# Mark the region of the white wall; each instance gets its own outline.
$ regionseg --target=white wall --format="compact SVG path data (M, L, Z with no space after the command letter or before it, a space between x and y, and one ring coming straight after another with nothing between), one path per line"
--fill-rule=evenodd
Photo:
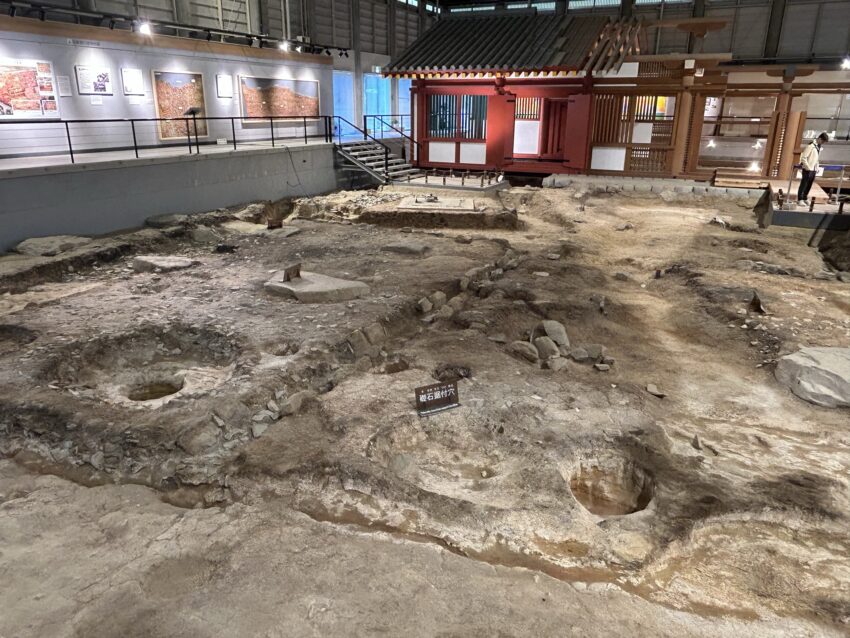
M55 76L68 76L71 80L73 97L58 97L60 114L63 119L156 118L152 89L152 71L189 71L203 74L207 116L240 116L240 101L236 77L240 75L274 78L319 81L320 114L332 114L333 104L332 65L289 62L245 57L238 54L241 50L234 47L234 55L199 54L177 49L156 48L131 44L92 40L84 44L61 37L12 32L0 32L0 58L45 60L52 62ZM44 152L64 152L67 148L64 126L4 124L0 125L0 156ZM129 123L71 126L74 148L97 147L107 144L118 147L133 146ZM90 96L78 96L74 65L106 65L112 72L113 96L99 96L103 104L93 104ZM145 95L139 97L123 96L121 67L142 69L145 82ZM269 126L246 125L236 121L237 140L245 140L270 136ZM234 98L217 98L215 83L216 74L228 74L234 77ZM159 144L154 124L140 124L137 128L138 144L143 145ZM212 123L209 139L232 138L230 121ZM302 136L303 127L294 125L277 125L275 136ZM322 121L313 121L308 132L317 135L323 132Z

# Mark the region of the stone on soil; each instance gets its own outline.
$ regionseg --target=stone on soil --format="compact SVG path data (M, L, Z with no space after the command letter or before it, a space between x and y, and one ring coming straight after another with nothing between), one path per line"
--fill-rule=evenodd
M21 254L32 256L54 256L67 251L89 244L92 240L86 237L66 235L58 235L56 236L38 237L26 239L15 246L14 251Z
M409 241L407 242L396 242L384 245L380 250L387 252L392 252L398 254L407 255L422 256L430 250L429 246L420 242Z
M797 396L811 403L829 408L842 407L850 407L850 348L824 347L808 347L781 358L778 363L775 374L778 381L787 386Z
M559 346L569 347L570 344L568 336L564 326L560 322L552 320L545 320L541 322L541 326L547 337L549 337L553 342Z
M328 303L352 300L368 294L370 289L367 284L357 281L345 280L306 271L302 271L300 277L289 281L283 281L283 272L276 273L274 277L264 284L264 288L271 293L295 299L303 303Z
M153 272L155 271L166 272L186 269L201 263L196 260L180 257L157 255L141 255L134 258L132 264L133 269L137 272Z
M534 345L537 350L539 358L546 360L560 357L560 352L555 342L550 337L545 336L534 339Z
M524 341L513 341L509 348L512 353L531 362L537 362L539 358L537 349L531 343Z

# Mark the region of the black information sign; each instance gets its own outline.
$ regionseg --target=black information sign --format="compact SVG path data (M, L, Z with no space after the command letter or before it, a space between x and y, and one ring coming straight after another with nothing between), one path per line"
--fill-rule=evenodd
M459 407L459 399L457 383L453 382L436 384L420 387L415 389L415 397L417 410L420 416L425 416L449 409Z

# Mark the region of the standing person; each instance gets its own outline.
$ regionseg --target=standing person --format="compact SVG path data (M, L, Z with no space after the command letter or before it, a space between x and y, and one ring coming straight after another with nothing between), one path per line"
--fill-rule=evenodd
M825 132L821 132L804 150L801 155L800 162L802 166L802 175L798 191L798 205L806 205L810 189L814 183L819 166L819 156L824 144L829 141L829 135Z

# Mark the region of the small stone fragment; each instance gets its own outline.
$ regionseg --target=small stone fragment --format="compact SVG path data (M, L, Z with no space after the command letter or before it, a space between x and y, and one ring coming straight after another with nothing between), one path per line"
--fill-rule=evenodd
M428 313L433 309L433 305L429 299L424 297L418 301L416 306L418 311L422 313Z
M599 371L606 372L610 370L610 366L607 364L601 363L597 363L593 366Z
M440 309L446 302L446 295L441 291L437 291L430 295L429 299L433 305L433 308L436 310Z
M557 358L549 359L546 363L546 367L554 371L559 371L563 369L568 366L568 361L564 358L559 357Z
M586 349L579 347L570 350L570 356L573 360L577 362L582 363L590 359L590 357Z
M570 347L570 342L566 330L562 323L552 320L543 320L540 325L543 331L553 342L559 346Z
M546 360L560 357L560 352L555 342L547 336L541 336L534 339L534 345L536 348L540 359Z
M525 341L513 341L510 346L509 349L511 353L534 363L538 361L539 357L537 349L530 343Z
M666 395L665 393L661 392L655 384L649 383L646 387L646 391L652 395L663 399Z

